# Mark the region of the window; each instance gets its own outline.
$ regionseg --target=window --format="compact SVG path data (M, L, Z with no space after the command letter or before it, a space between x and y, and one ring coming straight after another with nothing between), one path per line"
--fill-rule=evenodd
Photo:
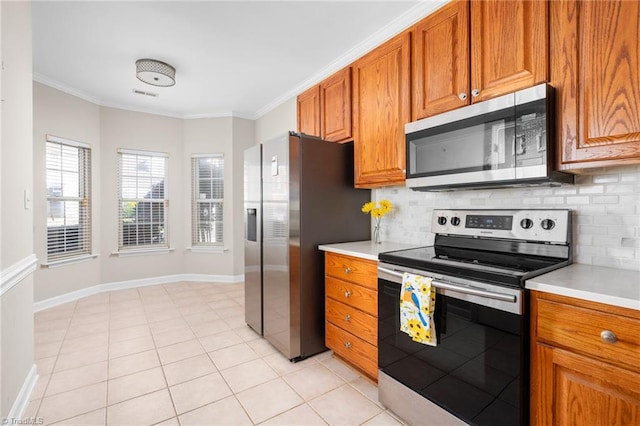
M223 215L224 193L224 159L222 154L192 157L192 246L223 246Z
M168 209L167 186L167 154L138 151L119 150L119 250L137 249L168 248Z
M47 135L46 141L46 177L47 199L47 261L52 262L85 256L91 254L91 159L89 146L85 144Z

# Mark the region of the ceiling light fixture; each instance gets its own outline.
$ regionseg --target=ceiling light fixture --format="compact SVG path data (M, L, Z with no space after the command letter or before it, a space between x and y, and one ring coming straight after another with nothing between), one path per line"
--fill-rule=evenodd
M144 58L136 61L136 75L138 79L148 84L156 86L165 87L173 86L175 83L175 68L167 63L157 60Z

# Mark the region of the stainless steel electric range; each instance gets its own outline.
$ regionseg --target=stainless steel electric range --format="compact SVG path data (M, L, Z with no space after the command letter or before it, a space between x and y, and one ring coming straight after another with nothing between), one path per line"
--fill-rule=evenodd
M528 299L524 284L527 279L570 264L572 259L571 238L572 233L571 212L567 210L434 210L431 228L436 237L432 246L379 254L378 281L379 331L379 400L411 425L432 424L515 425L528 424L529 366ZM400 329L400 291L405 272L432 278L432 284L436 289L435 309L433 313L437 342L435 347L415 342Z

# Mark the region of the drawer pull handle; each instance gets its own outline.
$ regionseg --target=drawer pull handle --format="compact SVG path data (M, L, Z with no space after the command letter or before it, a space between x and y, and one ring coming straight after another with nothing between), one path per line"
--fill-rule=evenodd
M344 268L344 272L347 274L348 274L352 271L351 270L349 267L345 267L347 268Z
M600 336L603 342L612 344L617 342L617 338L615 334L612 331L608 330L603 330L600 334Z
M348 289L344 294L346 298L349 298L351 295L351 293Z
M346 348L349 349L351 348L351 344L350 342L346 342L345 345Z
M352 317L348 314L346 315L345 316L345 321L349 322L351 318Z

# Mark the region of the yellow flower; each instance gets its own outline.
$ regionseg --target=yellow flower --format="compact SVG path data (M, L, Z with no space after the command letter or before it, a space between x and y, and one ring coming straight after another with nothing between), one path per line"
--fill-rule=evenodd
M371 212L371 210L375 207L375 203L373 202L366 202L362 207L362 212L366 214L367 213Z
M424 337L424 333L425 331L420 323L417 319L411 319L407 321L407 325L409 329L410 333L410 335L414 341L421 341Z
M386 200L381 200L377 203L373 202L368 202L363 205L361 211L366 214L370 213L373 217L377 218L381 218L391 211L393 207L391 201L384 199Z
M391 202L388 200L384 199L379 201L380 206L382 211L383 211L383 215L391 211L392 207L393 207Z

